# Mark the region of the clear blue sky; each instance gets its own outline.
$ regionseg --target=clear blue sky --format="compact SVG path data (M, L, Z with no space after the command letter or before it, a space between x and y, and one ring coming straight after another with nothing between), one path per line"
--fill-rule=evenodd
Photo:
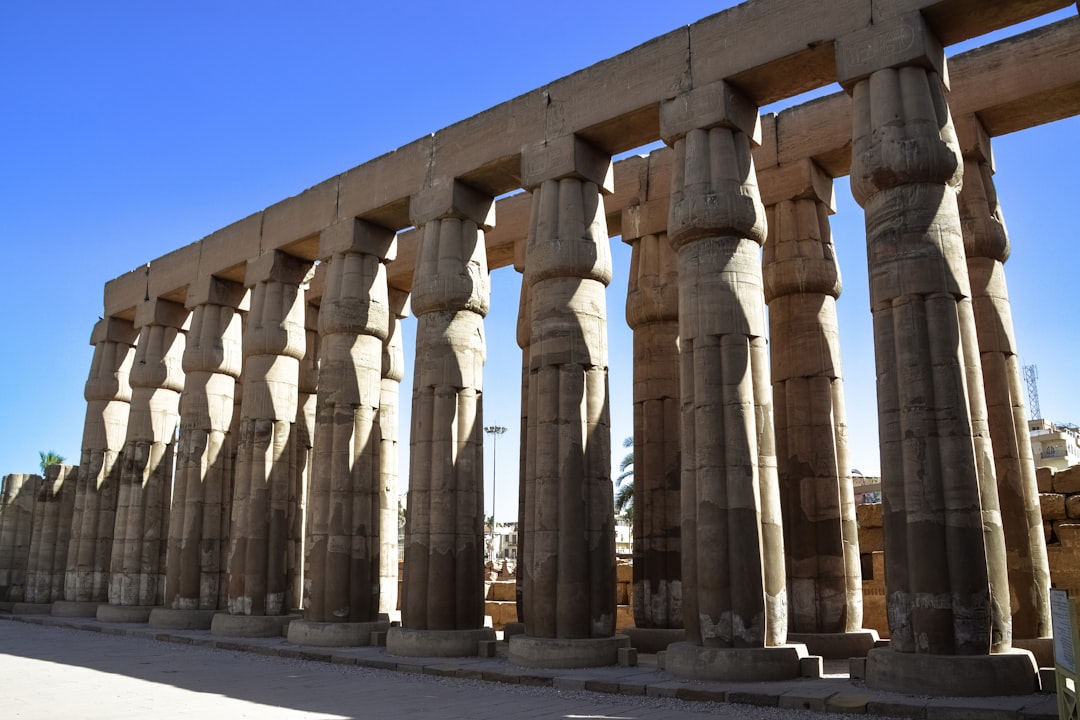
M82 392L91 357L88 334L101 312L105 281L358 164L484 109L731 5L705 1L496 3L196 0L180 3L115 2L88 3L39 1L0 4L0 232L7 275L0 287L0 473L35 471L38 451L51 449L77 462L85 408ZM1054 420L1080 422L1080 392L1075 370L1080 343L1076 322L1080 245L1075 218L1080 122L1075 119L996 140L998 185L1014 248L1007 269L1022 360L1039 365L1042 414ZM840 302L852 463L870 475L878 470L872 346L861 212L841 179L833 228L846 288ZM520 354L514 339L518 278L507 268L493 275L485 420L511 428L498 444L498 518L515 515ZM631 434L630 336L622 319L629 251L615 240L616 278L609 291L613 461L621 455L620 439ZM402 388L405 409L410 393L408 377Z

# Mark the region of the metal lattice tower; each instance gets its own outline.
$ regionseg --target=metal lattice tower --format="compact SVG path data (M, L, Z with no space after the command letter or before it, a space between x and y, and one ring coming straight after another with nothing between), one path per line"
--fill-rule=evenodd
M1027 392L1029 411L1029 419L1042 419L1037 384L1037 380L1038 374L1036 365L1023 365L1023 374Z

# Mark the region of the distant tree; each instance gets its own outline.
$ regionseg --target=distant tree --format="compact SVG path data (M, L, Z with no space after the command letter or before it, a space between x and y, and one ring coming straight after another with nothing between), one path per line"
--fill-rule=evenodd
M44 477L47 467L54 464L63 464L66 459L55 452L50 450L51 451L39 451L41 475Z
M616 491L614 500L615 510L618 515L625 516L629 522L633 524L634 474L634 464L633 437L626 437L623 442L623 447L631 449L621 460L619 466L620 474L615 478Z

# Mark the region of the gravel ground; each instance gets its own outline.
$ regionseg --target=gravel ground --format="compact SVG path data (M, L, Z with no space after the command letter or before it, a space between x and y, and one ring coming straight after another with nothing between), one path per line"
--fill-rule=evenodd
M14 622L0 622L0 679L5 705L2 716L21 720L67 718L82 720L152 716L153 720L228 718L290 719L393 718L496 720L555 718L602 720L684 720L703 717L760 720L771 718L835 720L841 716L798 710L571 691L440 677L258 655Z

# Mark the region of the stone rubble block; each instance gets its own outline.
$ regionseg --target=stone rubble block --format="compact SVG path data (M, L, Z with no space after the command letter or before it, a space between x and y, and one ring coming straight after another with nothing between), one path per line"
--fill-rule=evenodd
M883 508L881 503L871 503L856 506L856 517L860 528L879 528L883 527ZM864 549L863 552L868 552Z
M1036 473L1038 489L1039 493L1044 493L1053 492L1053 483L1056 472L1054 468L1046 467L1041 467L1036 469Z
M1058 493L1040 493L1040 502L1043 520L1062 520L1066 519L1066 506L1065 495Z
M1080 492L1080 465L1075 465L1066 469L1058 471L1053 475L1053 491L1056 493L1071 494Z

